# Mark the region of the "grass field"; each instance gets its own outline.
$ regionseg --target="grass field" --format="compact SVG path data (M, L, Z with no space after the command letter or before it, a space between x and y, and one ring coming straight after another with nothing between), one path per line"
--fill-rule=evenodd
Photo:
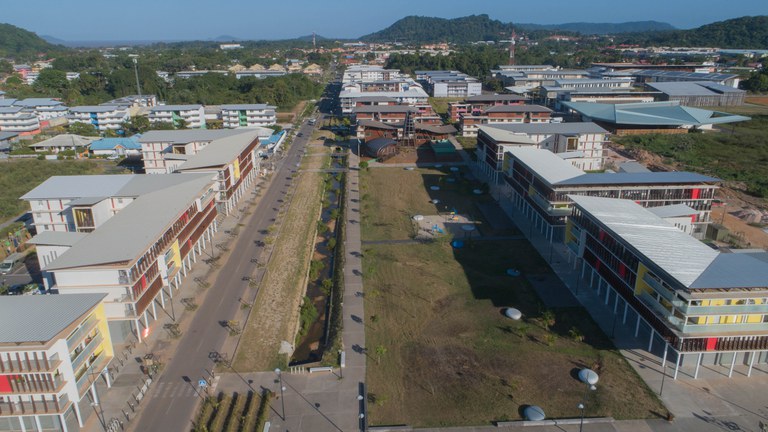
M475 206L475 202L493 200L486 194L478 197L471 192L481 184L462 179L451 183L446 180L453 174L448 168L432 168L409 171L402 168L384 168L379 167L370 169L361 178L361 189L362 211L366 216L362 221L363 241L399 239L405 239L413 237L413 226L410 218L415 214L432 215L455 210L480 221L480 231L489 233L490 229ZM505 232L493 232L499 235L516 234L509 230ZM397 197L397 205L392 205L393 192ZM440 187L439 191L430 190L431 185ZM438 199L440 204L432 204L431 199ZM462 167L460 173L465 173L467 169Z
M447 115L448 103L453 102L458 102L464 100L464 98L455 98L433 97L429 97L428 101L438 115Z
M679 170L687 170L715 176L727 181L744 183L746 192L759 197L768 197L768 134L768 116L753 116L752 120L731 125L724 125L721 131L697 134L667 135L641 135L621 137L613 137L614 142L625 146L629 149L642 149L662 156L671 164L676 164ZM732 187L739 188L735 183Z
M760 115L768 115L768 98L753 98L750 102L750 98L747 98L747 103L740 106L734 106L722 107L718 106L708 107L702 107L707 109L741 115L751 116Z
M521 409L528 404L540 405L550 418L576 417L585 388L574 376L580 367L599 368L599 389L588 396L586 416L612 416L616 418L644 418L667 413L658 400L615 349L582 308L564 308L547 311L525 279L505 276L505 269L512 267L531 275L551 272L546 263L526 241L475 241L465 249L453 250L445 240L422 244L386 244L364 245L363 273L366 292L366 341L369 356L367 375L370 424L405 424L421 426L478 425L496 420L519 419ZM363 231L368 236L398 238L407 234L408 217L414 210L429 214L425 182L429 185L431 170L412 171L372 169L362 175L366 195L363 199ZM519 308L525 318L515 323L502 315L503 307ZM458 195L443 198L461 200L461 206L472 206L473 195Z
M20 160L10 160L0 163L0 221L16 216L29 208L27 202L19 200L20 197L31 190L50 177L57 175L103 174L107 164L114 166L113 162L101 162L86 160L77 160L47 161L22 159Z

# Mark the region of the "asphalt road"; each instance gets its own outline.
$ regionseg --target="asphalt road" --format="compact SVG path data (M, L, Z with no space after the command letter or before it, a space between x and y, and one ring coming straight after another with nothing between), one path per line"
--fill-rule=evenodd
M288 189L286 178L295 170L314 128L305 121L299 129L301 137L295 136L292 144L281 160L277 162L273 181L258 204L248 226L241 230L227 261L223 262L218 276L211 286L209 294L194 315L189 328L182 337L175 353L167 361L162 375L142 403L143 409L137 422L133 422L135 431L182 431L191 429L191 420L199 399L196 393L187 391L190 386L197 390L198 380L208 377L208 372L214 367L213 356L220 351L229 332L221 323L233 318L240 307L240 299L248 288L248 282L242 278L253 274L257 264L251 261L261 252L254 242L263 241L267 229L277 217L277 210Z

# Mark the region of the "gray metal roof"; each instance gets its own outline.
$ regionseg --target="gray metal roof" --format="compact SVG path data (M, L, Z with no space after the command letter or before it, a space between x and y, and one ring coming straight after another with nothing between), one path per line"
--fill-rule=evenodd
M586 102L563 102L564 106L592 119L614 124L625 125L668 126L696 126L744 121L749 120L749 117L684 106L674 101L669 102L658 102L615 104L594 103Z
M0 344L32 343L36 342L44 344L52 339L72 324L77 321L99 304L106 295L102 294L68 294L64 295L6 296L0 300Z
M152 130L147 132L142 135L139 141L141 143L145 143L166 142L174 144L186 144L192 142L196 142L211 141L217 139L249 132L245 129L224 129L220 130L200 129L188 129L186 130Z
M202 105L197 104L191 105L158 105L151 108L149 112L177 111L181 111L198 110L202 108Z
M508 152L534 172L545 181L552 185L562 181L584 175L584 172L574 166L548 150L526 147L508 149Z
M701 242L686 234L656 215L632 201L606 198L570 195L570 199L585 211L593 216L627 243L684 286L691 289L752 288L768 288L768 263L751 254L723 253L713 250Z
M138 183L126 188L145 192L83 239L46 266L44 270L54 270L78 267L107 265L124 262L130 263L139 258L192 203L207 188L213 184L212 174L207 173L196 174L136 175Z
M511 124L487 125L482 126L481 128L491 128L518 133L523 133L531 135L536 134L582 134L586 133L593 134L601 134L608 133L605 129L592 122L568 122L564 123L533 123Z
M633 72L633 75L643 77L654 77L658 79L662 79L666 78L674 80L679 80L681 79L693 81L722 81L739 77L738 75L732 74L710 73L703 73L679 71L653 70L644 69Z
M520 144L533 145L538 144L527 135L528 134L501 129L495 126L482 125L478 127L478 131L482 131L486 135L498 143Z
M127 174L125 175L91 175L61 176L52 176L29 192L19 199L28 200L61 199L101 196L116 196L117 192L136 176Z
M77 232L70 232L44 231L30 239L27 243L38 245L61 246L72 246L87 236L89 234Z
M393 130L398 128L395 125L378 121L372 120L363 119L357 121L359 126L375 128Z
M103 196L94 196L92 197L83 197L75 199L69 202L69 206L91 206L96 204L108 198Z
M659 217L664 218L685 217L686 216L697 215L698 211L684 204L675 204L673 205L669 205L656 207L652 207L648 208L649 211Z
M398 113L415 112L419 111L415 107L403 105L371 105L369 106L358 106L353 109L353 113Z
M30 145L30 147L35 148L62 147L85 147L98 138L92 137L87 137L71 134L62 134L40 142Z
M8 140L16 137L20 135L19 134L18 132L14 132L0 131L0 141Z
M570 195L570 199L585 211L593 216L611 231L683 285L689 287L720 254L641 206L629 200Z
M230 163L238 157L254 140L258 140L260 136L260 132L249 128L245 133L218 139L212 141L195 155L189 157L187 161L177 168L178 171L183 171L194 170L204 168L217 168Z
M626 161L628 162L621 163L618 168L620 172L635 173L642 172L649 172L651 171L637 161Z
M746 91L719 84L715 82L701 81L683 81L679 82L653 82L645 84L670 96L716 96L725 93L746 93Z
M116 111L126 111L126 108L115 105L98 105L94 106L78 106L69 108L70 112L87 113L96 113Z
M698 184L705 183L710 184L722 182L720 179L696 173L690 172L675 171L673 172L629 172L607 173L585 173L580 176L562 180L556 183L557 186L596 185L641 184Z
M523 113L527 112L540 113L551 113L552 110L543 106L537 105L529 105L499 105L488 107L485 111L486 113L505 112L510 112Z
M59 106L64 104L60 101L49 98L27 98L22 100L17 100L14 105L25 107L52 106Z
M277 108L275 106L264 104L232 104L228 105L221 105L221 110L269 110L273 111Z

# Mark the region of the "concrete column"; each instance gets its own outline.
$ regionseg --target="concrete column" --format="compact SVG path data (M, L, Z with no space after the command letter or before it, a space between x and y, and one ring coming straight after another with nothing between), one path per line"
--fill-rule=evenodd
M84 425L82 416L78 404L73 401L73 405L78 422L78 426L79 425L81 429ZM63 427L66 432L67 428L66 430L66 424L63 413L59 415Z
M37 415L34 416L35 424L37 429L35 430L40 431L42 430L42 428L40 422L39 416ZM62 416L63 418L63 415Z
M605 301L605 305L608 305L609 300L611 291L611 288L607 281L606 282L606 288Z
M111 387L111 379L107 369L105 368L106 373L102 373L103 377L104 376L108 389L112 388Z
M695 369L694 375L694 379L697 379L702 359L703 354L699 352L698 356Z
M729 371L728 377L731 378L732 376L733 370L735 365L736 359L738 353L736 352L734 352L732 357L732 361L730 366Z
M164 291L164 290L161 286L160 295L161 306L164 310L165 308Z
M157 320L156 306L156 302L154 298L151 303L152 307L152 312L153 320ZM162 291L162 288L161 289Z
M747 376L750 377L751 377L751 373L753 368L754 360L755 357L757 353L755 352L751 352L750 354L750 358L748 371Z
M97 393L95 389L96 382L94 380L94 383L90 386L89 390L93 399L93 401L95 404L99 404L99 401Z
M666 375L666 362L668 349L669 345L665 342L665 348L663 354L661 366L661 371L663 375Z
M640 316L638 312L638 314L635 329L634 337L637 338L639 333L640 320Z
M68 428L65 419L64 414L59 414L58 416L60 423L61 421L62 431L64 432L68 432ZM80 419L79 410L76 403L72 403L75 407L76 411L76 417L78 418L78 422L80 427L83 427L82 420ZM39 429L37 430L42 430L39 423L39 419L36 419L36 422Z
M594 279L595 271L593 270L591 271L590 280L590 285L589 283L590 288L592 288L594 284Z
M652 348L654 336L655 336L655 331L652 326L651 329L651 334L649 339L649 343L647 351L650 353L652 352Z
M629 306L627 301L625 301L625 306L623 315L622 324L626 324L627 315Z
M137 337L137 339L139 343L142 342L142 337L141 335L140 322L138 318L134 321Z
M618 306L619 300L619 296L618 292L615 291L616 296L615 297L613 312L614 315L618 314L617 313Z
M143 314L145 328L149 328L148 319L148 315L146 309Z
M678 375L679 367L682 362L684 358L684 354L678 353L677 352L677 357L676 361L675 370L674 374L673 379L676 380Z

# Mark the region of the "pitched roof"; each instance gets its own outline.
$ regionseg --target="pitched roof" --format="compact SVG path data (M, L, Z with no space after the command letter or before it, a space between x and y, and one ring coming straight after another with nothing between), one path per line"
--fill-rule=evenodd
M203 106L198 104L191 104L187 105L158 105L151 108L149 112L177 111L198 110Z
M633 248L646 257L662 270L687 288L694 289L739 288L760 288L768 286L768 264L750 254L734 254L715 251L636 203L629 200L570 195L570 199Z
M107 294L69 294L65 295L7 296L0 301L0 344L31 343L35 342L46 343L52 339L99 304Z
M486 113L505 112L510 112L523 113L527 112L538 113L549 113L553 112L552 110L543 106L537 105L495 105L497 106L488 107L485 111Z
M439 125L424 123L417 123L414 125L414 129L419 130L437 134L452 134L457 132L456 128L451 125Z
M484 125L479 128L487 131L491 129L516 133L521 133L530 135L543 134L604 134L609 132L593 122L568 122L564 123L531 123L509 124Z
M524 101L528 99L517 95L507 94L486 94L482 95L479 95L468 97L464 101L470 103L475 102L484 102L507 101Z
M403 105L371 105L369 106L358 106L353 108L353 113L400 113L415 112L419 111L415 107Z
M211 141L216 139L248 132L248 129L224 129L220 130L206 129L187 129L185 130L152 130L143 134L139 140L140 143L168 142L174 144L186 144L192 142L198 142Z
M78 106L69 108L70 112L87 113L98 113L116 111L126 111L127 108L116 105L98 105L94 106Z
M91 151L98 150L113 150L119 146L120 146L128 150L141 150L141 145L139 141L142 135L138 134L131 137L123 138L104 138L91 142L89 148Z
M182 171L195 170L203 168L217 168L230 163L238 157L254 140L258 140L260 136L260 131L251 129L247 129L245 133L217 139L210 142L207 146L200 150L196 154L189 157L187 161L177 168L178 171Z
M381 129L394 130L398 128L395 125L378 121L372 120L363 119L357 121L358 125L365 127Z
M120 192L126 196L138 196L131 203L46 266L44 270L57 270L78 267L129 263L135 260L161 236L164 232L213 182L211 174L207 173L198 174L176 174L134 175Z
M88 145L97 138L87 137L71 134L62 134L40 142L30 145L30 147L37 148L62 147L84 147Z
M87 236L89 234L78 232L73 232L65 231L67 232L55 231L43 231L29 240L28 243L38 245L61 246L72 246Z
M591 119L613 124L630 125L669 126L685 126L689 125L696 126L736 122L749 120L749 117L742 116L696 108L683 106L676 101L666 102L632 103L624 104L610 104L583 102L562 102L563 105Z

